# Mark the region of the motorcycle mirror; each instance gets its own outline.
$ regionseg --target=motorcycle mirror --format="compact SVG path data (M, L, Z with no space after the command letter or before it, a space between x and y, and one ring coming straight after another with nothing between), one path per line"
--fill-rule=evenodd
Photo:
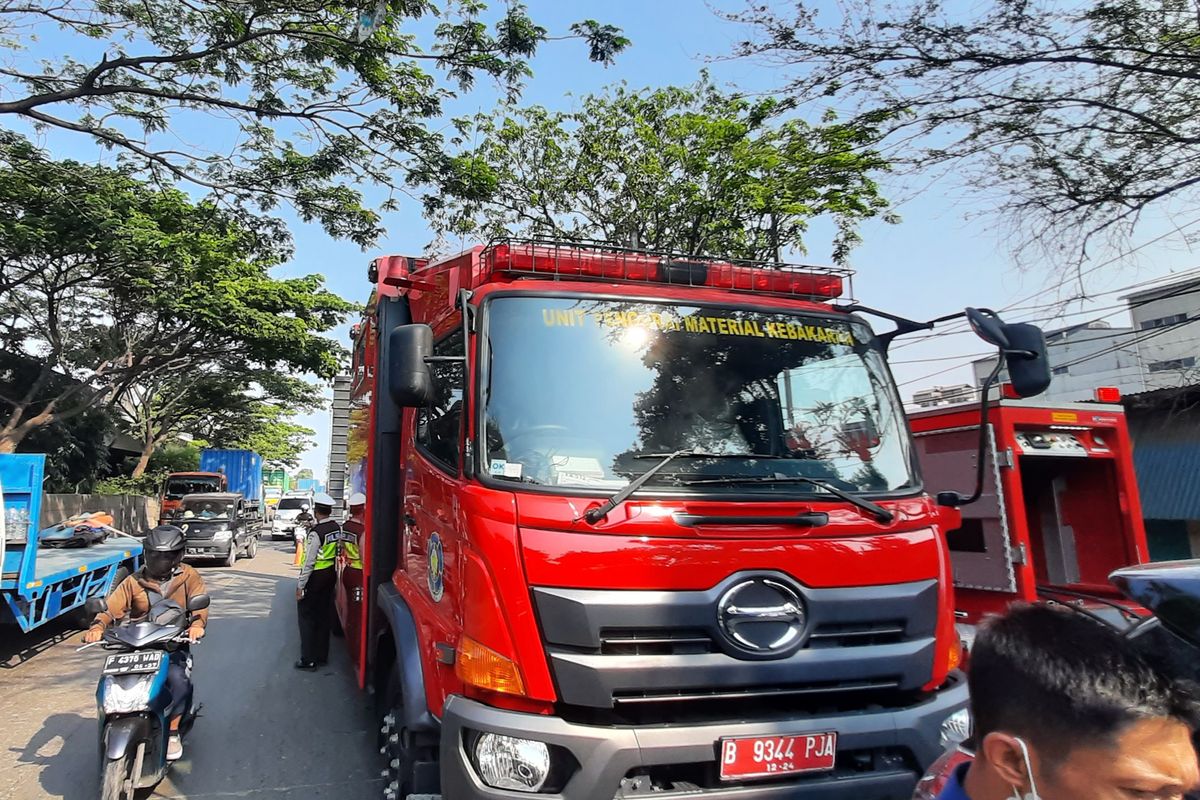
M1200 647L1200 559L1181 561L1152 563L1121 568L1110 574L1109 580L1126 596L1154 612L1162 625L1194 646Z
M99 613L107 611L107 599L100 597L91 597L86 600L84 604L84 609L86 613L94 616Z
M210 604L210 597L206 594L199 594L191 597L187 603L187 611L192 612L203 610L208 608Z

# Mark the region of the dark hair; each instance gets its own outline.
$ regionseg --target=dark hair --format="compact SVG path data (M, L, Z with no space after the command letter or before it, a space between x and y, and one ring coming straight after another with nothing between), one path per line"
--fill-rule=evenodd
M1128 725L1149 718L1173 718L1196 730L1197 702L1145 659L1117 631L1080 613L1045 605L1019 605L984 623L971 651L968 677L976 743L989 733L1002 732L1023 737L1053 762L1064 758L1076 744L1103 746L1111 743Z

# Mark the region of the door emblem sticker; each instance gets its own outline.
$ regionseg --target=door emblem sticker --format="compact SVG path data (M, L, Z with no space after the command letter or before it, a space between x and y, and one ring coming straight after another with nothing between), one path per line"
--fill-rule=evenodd
M440 602L444 593L444 583L443 579L444 569L444 558L442 541L438 533L432 532L428 547L428 586L431 596L435 602Z

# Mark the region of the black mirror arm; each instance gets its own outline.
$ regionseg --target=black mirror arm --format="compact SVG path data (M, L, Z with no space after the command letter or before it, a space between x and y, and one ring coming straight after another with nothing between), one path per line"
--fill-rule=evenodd
M836 306L835 310L847 313L860 312L893 322L897 327L892 330L878 335L877 338L886 352L889 348L891 343L897 337L915 332L933 330L937 324L964 317L966 313L961 311L923 322L913 320L859 304L855 303L842 306Z
M973 493L967 498L956 492L940 492L937 496L937 500L940 505L952 507L959 507L977 502L982 495L987 465L988 440L989 394L990 390L997 380L1004 365L1004 357L998 357L996 365L984 383L981 389L979 436L977 454L976 482Z

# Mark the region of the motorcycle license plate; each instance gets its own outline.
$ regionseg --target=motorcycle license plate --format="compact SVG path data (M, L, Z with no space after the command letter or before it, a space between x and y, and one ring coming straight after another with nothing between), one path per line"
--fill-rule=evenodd
M143 652L123 653L107 656L102 675L115 675L141 673L151 673L158 670L165 655L160 650L150 652Z
M720 779L725 780L738 780L833 770L836 758L836 732L780 736L727 738L720 740Z

